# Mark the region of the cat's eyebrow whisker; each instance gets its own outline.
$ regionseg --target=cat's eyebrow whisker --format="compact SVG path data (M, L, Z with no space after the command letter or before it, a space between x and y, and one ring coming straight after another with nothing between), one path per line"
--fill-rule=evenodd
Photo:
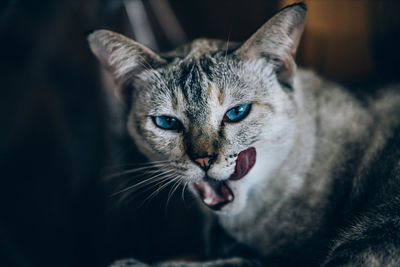
M226 59L229 46L230 38L230 32L229 32L226 45L224 59L224 61L227 65L227 63Z
M158 80L165 86L165 89L168 89L168 86L166 82L161 76L159 72L157 72L157 76L156 74Z
M163 80L161 76L160 78L160 73L153 68L147 61L143 56L139 55L136 55L141 58L145 63L142 63L140 59L138 62L145 70L153 70L156 74L156 78L166 87L165 89L169 88L168 87L167 84L164 79Z
M140 59L142 60L137 60L136 62L140 64L145 70L153 70L155 71L153 67L148 62L145 57L139 54L135 55Z

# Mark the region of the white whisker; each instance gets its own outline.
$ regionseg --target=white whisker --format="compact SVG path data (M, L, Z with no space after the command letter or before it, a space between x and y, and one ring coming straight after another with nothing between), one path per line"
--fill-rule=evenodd
M185 194L185 190L186 190L190 182L188 181L186 181L183 186L182 189L181 197L183 202L185 203L185 199L184 198Z
M108 175L104 177L104 180L108 180L112 179L116 177L119 177L130 174L135 174L141 172L143 172L143 174L151 173L155 173L159 172L159 170L164 168L165 167L169 167L169 164L162 163L158 163L153 165L145 166L141 167L127 170L118 172L113 174Z
M179 177L179 179L177 179L175 183L171 188L168 194L168 195L165 208L165 212L166 212L168 205L173 195L182 183L182 177Z
M163 176L170 173L174 172L174 170L168 170L153 176L152 176L140 182L123 189L116 192L111 195L112 198L114 196L120 194L133 189L139 187L139 188L146 185L146 183L151 183L152 180L156 180L158 177ZM158 179L164 179L164 177L162 177Z
M157 188L157 190L156 190L145 199L144 200L140 206L143 206L146 202L151 200L154 197L159 194L159 192L169 185L174 182L178 179L180 179L179 175L178 177L176 177L166 181L166 182Z

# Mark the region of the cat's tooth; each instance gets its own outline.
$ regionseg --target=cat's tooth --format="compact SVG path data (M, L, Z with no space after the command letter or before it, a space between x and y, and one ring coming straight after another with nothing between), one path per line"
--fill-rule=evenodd
M210 205L212 204L212 199L209 197L208 197L203 200L205 204Z
M230 193L227 198L228 201L232 201L233 199L232 195Z

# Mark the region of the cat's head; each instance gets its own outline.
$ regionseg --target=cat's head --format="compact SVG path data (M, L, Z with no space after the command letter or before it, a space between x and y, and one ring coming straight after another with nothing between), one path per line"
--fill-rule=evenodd
M229 44L219 41L203 39L197 40L169 53L158 55L147 48L123 36L107 30L99 30L91 33L88 37L92 51L112 73L119 87L118 95L130 109L127 124L129 132L140 149L151 161L168 161L167 171L170 175L170 179L178 179L184 183L188 182L190 187L207 206L226 214L234 214L240 212L246 205L246 201L252 189L269 179L280 166L293 146L296 111L296 104L293 100L293 78L295 70L294 57L304 25L306 10L302 3L286 7L271 19L243 44Z

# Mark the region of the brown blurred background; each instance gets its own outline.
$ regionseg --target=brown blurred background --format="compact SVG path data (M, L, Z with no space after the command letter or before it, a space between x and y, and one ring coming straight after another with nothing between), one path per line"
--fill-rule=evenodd
M189 195L185 204L176 196L166 208L167 190L146 206L138 207L146 195L116 204L114 198L109 197L115 188L102 180L104 171L123 163L139 163L145 161L124 132L116 132L108 94L102 84L97 62L88 49L85 34L94 28L108 28L125 34L159 51L164 51L197 37L208 37L241 41L248 37L281 7L295 1L231 0L176 1L156 0L141 1L137 0L61 0L55 1L3 0L0 4L0 74L0 266L103 266L118 258L132 256L145 260L154 261L189 254L200 254L201 240L199 229L200 220ZM339 81L365 92L373 91L379 85L400 80L398 64L400 57L399 44L400 32L399 1L345 0L308 0L308 22L298 55L298 64L313 69L325 77Z

